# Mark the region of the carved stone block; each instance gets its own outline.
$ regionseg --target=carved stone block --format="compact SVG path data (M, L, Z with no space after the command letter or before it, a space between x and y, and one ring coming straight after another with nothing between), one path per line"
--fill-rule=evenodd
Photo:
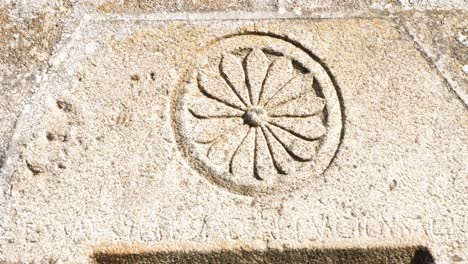
M468 115L460 91L454 91L440 72L422 52L400 22L392 17L268 20L211 19L203 20L163 19L155 15L124 17L98 14L85 18L50 62L50 66L41 78L40 86L18 121L0 175L0 262L58 261L67 263L110 262L137 260L152 262L156 256L169 261L184 260L192 256L202 263L212 260L282 260L329 259L339 263L345 255L369 263L376 259L448 263L467 260L468 236L467 205Z

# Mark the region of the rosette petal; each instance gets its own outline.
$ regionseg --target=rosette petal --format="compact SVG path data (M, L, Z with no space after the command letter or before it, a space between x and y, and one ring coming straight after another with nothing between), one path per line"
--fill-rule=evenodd
M266 75L262 90L260 94L259 104L261 105L265 103L286 84L292 79L294 75L294 71L293 66L291 60L284 57L275 60L270 66Z
M227 83L238 97L247 107L250 103L248 92L246 85L244 69L243 68L241 59L236 56L228 53L223 55L220 65L220 73Z
M255 177L262 180L268 180L276 173L274 170L272 157L270 153L266 139L262 130L259 126L256 130L255 154Z
M241 143L235 151L231 159L229 169L232 174L237 177L254 177L254 163L255 133L255 129L251 128L243 139Z
M281 104L270 107L269 112L271 117L303 117L312 116L323 111L325 104L325 100L316 96L314 92L306 92L306 93L297 98L294 99Z
M198 85L201 92L206 96L219 102L236 109L242 110L246 107L244 105L227 84L223 81L219 75L215 75L206 71L202 71L198 76Z
M317 139L321 137L326 133L326 129L322 122L322 119L318 116L313 116L304 118L298 117L299 118L289 117L280 117L276 118L272 117L269 119L269 123L282 129L292 134L305 140L313 140Z
M247 85L249 89L251 101L252 105L257 105L264 80L270 64L270 61L264 53L259 49L255 48L248 54L245 60L247 77Z
M199 144L208 145L213 143L217 140L223 136L228 135L235 132L230 131L236 131L244 127L243 122L241 118L232 118L224 119L216 118L204 119L192 118L193 128L191 132L193 136L194 141Z
M208 118L223 118L242 117L244 112L240 110L233 108L213 99L211 99L198 92L196 96L194 96L191 100L189 104L189 112L197 118L205 119Z
M295 163L293 159L287 152L283 146L280 143L266 128L262 128L264 134L272 157L274 166L280 174L289 174L295 171Z
M307 141L300 138L284 130L279 128L272 125L267 125L267 128L272 134L283 146L289 154L295 159L301 161L310 161L314 156L315 151L319 145L319 141Z
M242 126L238 129L234 129L228 130L217 138L211 145L208 150L207 153L208 158L215 164L225 164L234 154L237 148L241 143L243 139L247 134L250 129L246 126Z
M299 97L303 94L307 92L314 92L312 87L313 83L313 75L310 73L305 75L298 75L294 77L287 83L281 88L270 98L267 101L264 105L266 109L270 109L274 106L293 100Z

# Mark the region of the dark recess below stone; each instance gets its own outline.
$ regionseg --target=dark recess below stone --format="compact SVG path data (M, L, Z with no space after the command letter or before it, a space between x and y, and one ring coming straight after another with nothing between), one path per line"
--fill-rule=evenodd
M366 264L375 263L400 264L404 263L413 264L430 264L435 263L432 255L426 247L391 247L369 248L333 249L319 249L315 248L289 249L270 249L265 251L255 250L229 250L197 251L193 250L187 251L152 251L141 253L121 253L99 252L93 255L94 262L101 264L112 263L137 263L141 264L146 263L333 263ZM124 249L119 249L119 252L125 252Z

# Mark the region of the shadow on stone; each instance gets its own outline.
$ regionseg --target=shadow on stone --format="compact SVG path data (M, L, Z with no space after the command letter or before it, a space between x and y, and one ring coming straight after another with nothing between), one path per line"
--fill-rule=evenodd
M416 250L412 260L411 263L412 264L430 264L435 263L435 261L429 250L430 249L428 249L424 247L421 247Z
M203 263L312 263L327 263L368 264L372 263L401 264L405 263L412 264L433 264L434 260L429 250L424 247L416 246L414 247L395 247L326 249L322 248L277 249L259 250L231 249L227 250L219 249L211 251L184 250L176 251L169 250L159 251L150 251L135 253L125 253L125 249L120 249L116 252L112 251L106 252L97 252L92 256L95 262L99 264L116 263Z

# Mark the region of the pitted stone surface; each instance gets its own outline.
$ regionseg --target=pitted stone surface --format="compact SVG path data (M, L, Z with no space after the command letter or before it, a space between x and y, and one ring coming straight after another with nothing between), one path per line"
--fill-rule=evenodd
M466 107L398 21L390 18L323 19L253 21L165 21L139 17L127 18L97 17L84 22L74 34L72 40L57 55L31 104L18 121L9 155L10 162L3 167L1 175L0 260L9 262L54 261L69 263L89 263L97 251L109 248L132 252L142 248L185 249L181 245L192 242L198 245L255 244L257 248L332 247L426 245L438 263L462 263L468 259L467 202L468 118ZM285 114L307 119L311 113L319 113L325 134L312 121L296 131L304 137L326 137L335 126L330 124L330 104L338 103L342 127L329 150L335 156L320 173L313 173L313 166L300 172L264 174L273 178L291 177L291 184L277 184L278 192L269 192L255 186L245 193L232 192L230 187L210 179L211 167L224 162L223 155L206 156L209 163L193 162L195 156L203 157L199 146L210 141L213 131L227 135L232 131L253 129L246 146L264 146L257 153L270 153L269 144L256 144L260 140L274 142L276 130L263 132L262 127L271 118ZM283 75L273 75L272 83L280 83L288 68L288 57L297 60L313 59L326 74L321 77L305 63L293 65L293 73L307 75L305 69L314 74L312 84L321 84L314 94L291 107L279 97L274 109L264 108L264 117L256 108L257 119L243 117L267 94L262 78L248 75L250 89L229 90L227 83L201 94L202 73L211 67L215 69L226 59L226 76L231 84L248 83L232 70L234 59L243 61L255 49L254 73L267 72L275 61ZM196 141L179 136L182 126L197 127L192 135L204 135ZM197 101L225 96L224 92L233 92L218 104L203 104L195 109ZM329 101L323 82L329 79L338 99ZM314 161L320 156L305 155L315 152L292 149L303 159ZM245 53L229 52L242 45L252 47L253 42L257 48ZM217 45L233 36L244 36L245 40L226 45ZM214 113L218 116L234 115L231 123L206 116ZM283 53L273 52L284 42L294 44ZM309 51L303 56L293 56L296 50ZM277 170L272 161L262 168ZM213 118L210 127L201 123ZM262 182L254 177L247 177L252 182Z

